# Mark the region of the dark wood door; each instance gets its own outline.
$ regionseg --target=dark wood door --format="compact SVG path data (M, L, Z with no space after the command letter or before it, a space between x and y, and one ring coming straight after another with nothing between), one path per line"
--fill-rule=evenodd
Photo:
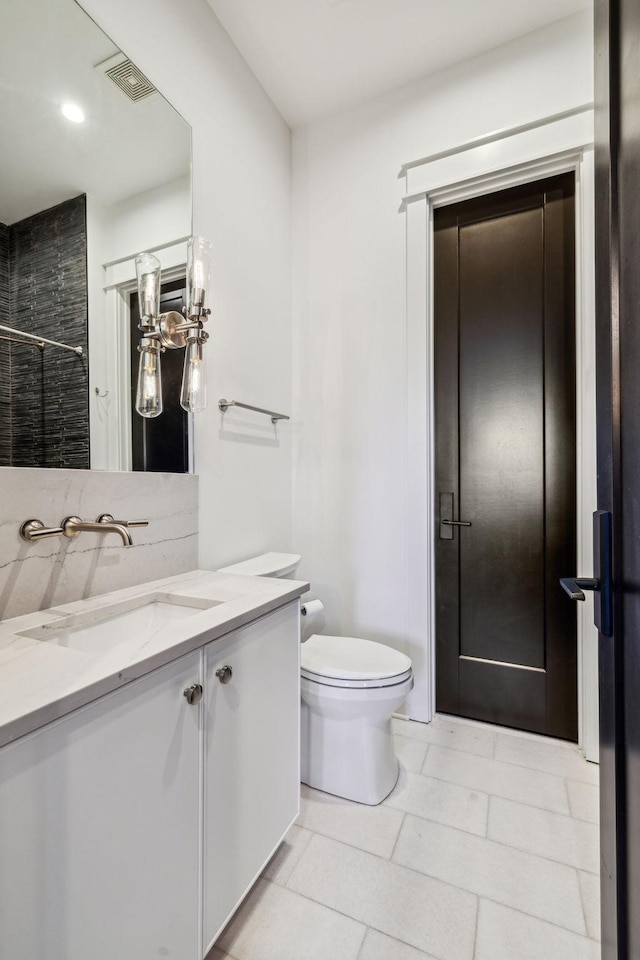
M577 740L576 612L558 587L558 578L576 565L574 242L574 174L545 180L436 210L435 217L436 584L437 710L570 739Z
M135 409L139 359L138 347L141 335L138 328L139 318L138 294L132 294L130 302L131 330L131 415L132 437L132 470L137 471L183 473L189 472L189 432L188 413L179 405L184 359L184 350L165 350L161 357L161 372L163 411L159 417L149 419L140 416ZM187 300L183 281L174 281L161 286L160 309L162 313L173 311L180 313Z
M599 636L601 904L603 960L640 960L640 453L640 59L640 6L636 0L596 0L596 293L598 506L612 516L612 562L613 636Z

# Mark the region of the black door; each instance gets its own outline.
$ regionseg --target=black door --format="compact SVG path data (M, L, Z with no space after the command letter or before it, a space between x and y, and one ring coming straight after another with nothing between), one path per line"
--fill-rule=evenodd
M163 411L159 417L149 419L140 416L135 409L139 357L138 346L142 335L138 329L139 309L137 294L132 294L130 302L131 330L131 409L132 441L132 470L138 471L185 473L189 471L189 431L188 414L180 405L180 392L183 372L184 350L165 350L161 357L161 368ZM162 313L173 311L180 313L186 302L186 291L182 280L161 285L160 309Z
M604 960L640 960L640 58L640 6L636 0L596 0L596 317L597 357L598 506L612 515L612 556L613 636L599 636L602 953Z
M439 209L435 213L436 587L437 710L570 739L577 740L576 610L559 589L558 578L576 567L574 242L574 179L571 173Z

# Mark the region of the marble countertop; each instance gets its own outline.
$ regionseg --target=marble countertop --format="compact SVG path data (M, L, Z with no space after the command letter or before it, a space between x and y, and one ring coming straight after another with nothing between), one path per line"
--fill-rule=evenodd
M310 587L306 582L234 575L198 570L154 581L0 622L0 747L35 730L187 653L206 644L302 595ZM88 625L104 619L110 607L117 605L118 612L135 609L141 597L156 593L161 598L181 597L187 605L192 598L197 610L190 609L188 616L142 639L116 641L104 652L86 652L60 645L47 639L60 632L63 619L74 615L73 626Z

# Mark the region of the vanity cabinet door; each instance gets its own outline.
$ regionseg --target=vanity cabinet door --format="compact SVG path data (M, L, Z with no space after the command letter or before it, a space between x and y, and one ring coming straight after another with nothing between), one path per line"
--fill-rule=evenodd
M297 601L208 645L205 649L205 678L204 904L205 948L210 945L252 884L299 812L299 605ZM216 674L230 666L233 676Z
M15 960L147 960L151 958L198 959L199 831L199 707L187 703L182 690L200 681L201 657L197 651L0 750L0 957Z

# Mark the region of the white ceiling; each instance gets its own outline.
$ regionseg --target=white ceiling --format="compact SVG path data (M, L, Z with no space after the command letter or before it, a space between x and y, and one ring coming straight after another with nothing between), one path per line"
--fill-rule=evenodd
M207 0L276 106L291 126L297 126L364 101L482 53L522 35L591 7L591 0Z
M10 224L84 192L108 205L190 173L191 128L159 94L135 105L94 67L119 50L73 0L0 0L0 222ZM59 107L69 101L80 105L86 116L86 122L76 125L63 118Z

